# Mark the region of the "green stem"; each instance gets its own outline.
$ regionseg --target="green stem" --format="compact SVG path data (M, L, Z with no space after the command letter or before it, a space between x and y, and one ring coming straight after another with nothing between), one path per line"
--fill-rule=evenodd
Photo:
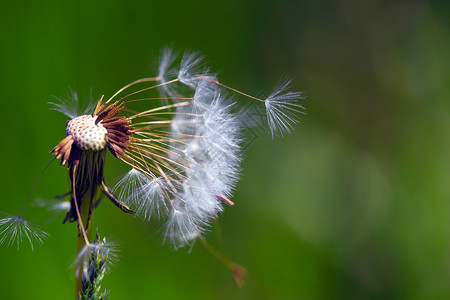
M80 213L81 218L82 222L84 228L88 228L86 234L88 240L92 232L91 228L92 216L90 219L88 225L88 220L90 204L91 200L91 194L89 190L85 195L81 202ZM82 290L82 279L83 271L79 272L78 271L78 275L76 279L75 286L75 299L78 299L78 295ZM77 250L77 256L86 244L85 238L81 232L81 229L79 229L80 234L78 235L77 240L76 246Z
M231 270L234 264L229 258L218 251L214 248L202 238L197 238L205 249L217 259L224 264L227 268Z
M221 253L214 248L203 239L201 238L197 238L206 250L210 252L213 256L225 265L230 271L234 281L236 285L239 289L241 289L245 286L245 282L244 278L245 278L247 274L247 270L246 269L230 260L227 256Z

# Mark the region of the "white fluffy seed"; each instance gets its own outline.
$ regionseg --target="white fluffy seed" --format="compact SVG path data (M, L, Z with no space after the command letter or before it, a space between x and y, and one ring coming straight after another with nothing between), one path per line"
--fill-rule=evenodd
M101 123L101 122L95 124L96 116L94 118L90 115L84 115L75 118L68 122L66 130L66 135L72 135L75 143L81 150L88 150L99 151L105 148L107 141L107 131Z

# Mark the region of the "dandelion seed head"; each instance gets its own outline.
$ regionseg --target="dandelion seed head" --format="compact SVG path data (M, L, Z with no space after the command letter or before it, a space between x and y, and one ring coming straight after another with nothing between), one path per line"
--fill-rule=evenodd
M34 249L34 243L42 244L44 240L48 237L48 234L35 226L24 219L20 217L14 216L7 216L4 218L0 219L0 244L7 241L9 246L16 244L18 250L20 245L24 238L26 238L30 244L33 251Z
M297 102L301 94L288 91L290 81L282 82L266 100L251 96L220 83L215 74L205 67L203 57L192 51L183 55L179 64L175 64L176 55L171 49L165 48L161 57L157 77L138 79L123 87L104 103L100 100L91 115L76 116L67 124L66 137L51 152L62 160L62 165L68 163L69 169L79 163L81 167L86 162L82 160L84 151L98 151L104 149L102 160L88 165L99 166L98 173L101 178L95 179L91 185L101 184L101 188L114 203L126 212L132 212L127 205L134 209L141 217L148 220L153 217L166 217L164 240L168 240L177 248L188 244L208 230L211 223L224 209L225 205L235 205L230 199L239 177L242 154L242 130L244 125L233 100L226 92L230 91L247 97L261 105L265 104L268 125L273 136L290 132L297 121L301 107ZM112 192L103 177L103 163L106 147L117 158L133 168L121 178ZM143 110L133 108L135 101L163 100L163 105L158 107L150 106ZM153 94L158 89L161 98L155 98ZM153 81L158 84L147 86L141 86ZM126 90L127 94L118 95Z
M199 236L209 227L212 221L223 209L223 204L232 205L232 202L226 196L230 196L239 176L239 166L241 158L240 142L241 138L241 129L240 124L232 111L233 104L221 90L199 84L196 89L196 103L180 109L183 113L174 118L171 128L171 135L174 141L171 145L178 150L172 159L183 165L183 174L169 202L170 204L169 217L165 227L165 240L170 240L173 246L181 247L186 245Z
M103 126L101 122L95 124L97 117L95 116L88 115L84 115L75 118L69 121L67 125L66 131L66 135L72 135L74 141L77 146L82 150L90 150L99 151L105 148L107 144L107 129Z

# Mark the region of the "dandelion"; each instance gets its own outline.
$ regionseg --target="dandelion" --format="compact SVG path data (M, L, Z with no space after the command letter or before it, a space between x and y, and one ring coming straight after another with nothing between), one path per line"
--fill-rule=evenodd
M162 56L158 77L140 79L125 86L107 100L100 99L91 114L73 117L73 109L66 108L66 103L60 103L53 108L73 118L67 123L66 136L51 152L61 161L61 165L67 165L72 186L71 207L64 221L76 221L80 219L83 205L87 205L86 224L88 228L95 201L96 189L100 190L118 207L125 212L140 215L145 218L167 216L164 240L170 240L175 247L184 246L203 234L207 228L223 209L223 205L235 205L230 199L238 178L241 159L242 126L234 109L235 105L225 91L230 90L266 105L269 128L273 135L291 131L297 120L297 114L302 107L296 103L301 94L286 91L290 82L284 82L265 100L248 95L218 82L217 76L204 67L203 58L191 51L182 56L179 68L174 67L175 54L167 48ZM132 168L111 191L103 173L107 148L117 158L128 164ZM153 89L158 89L162 97L149 97ZM138 103L146 103L146 108L132 109ZM165 104L158 106L158 100L163 100ZM81 235L85 228L79 225Z
M51 107L63 113L71 119L66 123L65 136L51 152L62 166L67 167L71 184L69 192L63 195L71 198L63 207L70 203L63 222L77 222L79 234L77 264L79 281L89 273L91 254L99 249L99 243L90 243L89 234L93 211L99 204L103 194L122 211L149 220L153 218L164 218L164 241L168 241L176 248L185 246L197 239L202 239L205 232L226 206L233 206L232 195L240 174L240 166L242 158L243 128L237 106L228 93L241 95L265 107L269 129L273 136L290 132L298 121L298 115L302 108L297 102L302 94L288 91L289 81L284 82L265 99L254 97L219 82L217 75L206 68L202 57L193 52L183 54L179 66L174 64L177 56L169 49L165 49L161 59L157 77L139 79L124 86L109 98L105 100L103 96L92 106L83 111L79 108L77 95L73 92L71 100L62 100ZM132 168L112 189L106 181L104 171L107 151ZM244 272L230 266L237 278L242 278ZM33 240L42 240L43 235L34 230Z

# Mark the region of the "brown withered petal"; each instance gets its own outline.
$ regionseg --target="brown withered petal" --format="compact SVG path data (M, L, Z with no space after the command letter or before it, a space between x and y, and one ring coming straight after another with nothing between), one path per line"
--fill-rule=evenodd
M99 112L103 110L106 105L107 104L102 103L103 95L100 100L98 102L92 115L93 117L97 115Z
M108 134L113 136L117 136L119 138L126 138L128 141L130 133L128 133L129 129L126 133L124 130L118 130L114 128L116 127L111 127L113 128L107 128ZM125 127L124 129L126 129Z
M117 105L117 102L115 102L107 107L102 113L100 113L95 122L95 124L96 124L104 120L106 120L110 119L115 116L120 112L123 107L123 103Z
M124 151L123 148L113 143L108 143L108 148L112 154L116 157L119 157L124 155Z
M128 138L121 138L116 136L112 134L107 133L108 141L108 143L112 143L117 145L124 149L128 149Z
M55 155L57 159L63 157L62 162L61 160L61 165L65 165L68 160L70 156L73 143L73 136L69 135L61 141L50 153L53 155Z
M115 117L113 118L104 120L102 123L105 128L119 125L127 127L127 126L130 122L129 120L123 117Z
M63 157L61 164L64 165L65 165L68 160L69 160L70 156L73 143L73 139L71 139L70 142L67 143L66 147L64 147L64 149L68 146L69 146L66 150Z

